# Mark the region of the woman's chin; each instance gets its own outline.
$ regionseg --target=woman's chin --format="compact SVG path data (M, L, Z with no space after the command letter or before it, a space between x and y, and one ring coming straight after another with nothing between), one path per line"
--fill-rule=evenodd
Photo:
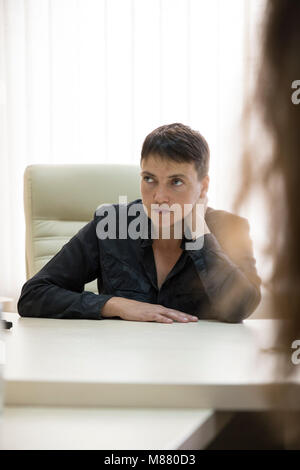
M182 227L182 219L180 218L177 220L173 221L163 220L164 219L160 217L159 219L156 217L152 218L151 219L153 224L156 230L163 230L161 229L172 231L172 232L177 229L178 230L180 230Z

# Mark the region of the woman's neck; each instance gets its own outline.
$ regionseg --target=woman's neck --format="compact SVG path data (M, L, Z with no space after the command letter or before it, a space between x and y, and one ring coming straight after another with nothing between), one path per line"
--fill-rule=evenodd
M173 238L167 239L160 238L158 239L153 239L153 248L163 252L164 251L168 252L172 251L173 252L177 252L181 251L181 248L180 248L182 241L181 239L171 239Z

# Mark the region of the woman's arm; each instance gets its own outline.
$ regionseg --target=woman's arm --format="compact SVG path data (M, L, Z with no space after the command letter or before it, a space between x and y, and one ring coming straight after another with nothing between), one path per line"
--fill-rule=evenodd
M205 318L228 322L240 322L254 312L261 299L261 280L256 271L256 262L253 253L252 242L249 235L249 224L246 218L234 216L222 217L218 231L218 238L212 233L204 235L204 247L200 250L191 250L190 255L193 259L199 276L209 299L211 307L207 313Z
M66 243L56 255L34 276L24 284L17 306L19 314L24 317L39 317L69 319L102 319L100 311L106 302L112 295L97 294L84 291L84 285L101 276L98 243L96 232L95 217Z

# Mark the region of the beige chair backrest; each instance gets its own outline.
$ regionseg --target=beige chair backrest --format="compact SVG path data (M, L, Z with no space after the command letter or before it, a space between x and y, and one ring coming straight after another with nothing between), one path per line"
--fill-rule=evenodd
M28 279L40 270L62 247L73 236L86 224L92 219L98 206L104 203L119 203L119 196L126 196L128 202L140 198L140 167L136 165L102 164L90 164L48 165L31 165L26 168L24 176L24 204L26 228L26 274ZM98 293L96 280L84 286L86 290Z

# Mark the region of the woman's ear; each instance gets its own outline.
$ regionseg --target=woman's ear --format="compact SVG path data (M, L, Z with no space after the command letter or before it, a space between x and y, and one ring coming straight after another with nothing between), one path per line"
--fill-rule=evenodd
M206 175L201 181L201 191L200 196L201 198L205 198L209 187L209 175Z

